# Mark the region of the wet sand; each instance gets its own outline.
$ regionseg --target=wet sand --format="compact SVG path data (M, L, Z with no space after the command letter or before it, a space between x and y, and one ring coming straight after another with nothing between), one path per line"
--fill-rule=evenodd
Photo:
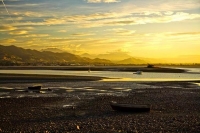
M0 84L0 87L7 87L10 89L1 89L1 93L6 93L2 95L9 95L10 99L5 97L0 98L0 132L52 132L89 133L96 133L109 132L113 133L120 132L126 133L147 132L156 132L154 133L163 132L176 132L195 133L200 132L200 87L197 85L190 82L172 82L174 83L166 82L110 82L88 81L79 81L75 82L67 81L63 81L51 82L51 80L42 83L44 89L51 87L54 91L43 94L39 93L33 93L16 91L16 87L18 90L28 87L26 86L42 82L22 82L25 80L18 79L19 82L5 82ZM148 113L125 113L112 110L109 104L110 101L115 101L123 103L148 104L151 104L151 111ZM58 87L63 86L76 90L72 92L67 92L66 90ZM102 90L106 93L98 93L98 95L94 95L97 90ZM79 89L86 87L85 91ZM118 93L113 93L118 89L119 89ZM90 93L86 90L91 88ZM130 91L123 91L127 89ZM113 92L108 94L107 92Z
M0 84L5 83L21 83L19 82L24 83L28 82L30 83L37 82L35 83L50 82L58 82L75 81L95 81L103 79L103 77L86 76L81 76L65 75L67 76L63 75L45 75L23 74L4 74L0 73Z

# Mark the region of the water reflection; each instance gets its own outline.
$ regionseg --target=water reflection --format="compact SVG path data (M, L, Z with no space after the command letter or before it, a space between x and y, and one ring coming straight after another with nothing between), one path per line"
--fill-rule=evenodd
M0 70L0 73L6 73L25 74L31 74L50 75L66 75L85 76L89 76L106 77L111 79L104 79L101 81L176 81L195 80L200 80L200 73L160 73L150 72L152 73L145 72L144 71L142 75L133 74L132 72L125 72L107 71L93 71L89 73L85 71L68 71L50 70ZM199 69L200 71L200 68L196 68L194 71L193 69L190 71L197 72Z
M199 76L198 78L188 78L182 79L172 78L174 79L170 78L146 78L140 79L126 78L115 78L105 79L99 80L102 81L108 81L106 82L115 81L189 81L200 80Z

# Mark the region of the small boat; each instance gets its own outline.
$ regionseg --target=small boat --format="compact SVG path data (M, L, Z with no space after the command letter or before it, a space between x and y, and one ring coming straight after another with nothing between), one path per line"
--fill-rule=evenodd
M136 74L140 74L141 76L142 72L143 71L137 71Z
M29 88L28 86L28 91L39 92L41 90L41 86L30 86Z
M137 113L142 112L150 112L150 105L148 104L131 104L123 103L119 103L112 101L111 100L110 104L113 110L124 112L139 112Z

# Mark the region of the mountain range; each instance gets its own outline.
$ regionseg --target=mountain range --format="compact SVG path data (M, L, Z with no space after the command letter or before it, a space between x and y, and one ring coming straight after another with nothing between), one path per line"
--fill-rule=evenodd
M80 56L69 53L68 52L56 53L48 51L40 51L28 49L25 49L11 45L12 46L6 46L0 45L0 65L77 65L100 64L112 64L112 62L108 60L104 59L100 59L98 58L92 59L84 57L80 57Z
M120 51L115 51L117 52L112 52L104 54L92 55L85 53L81 55L82 57L93 58L97 58L106 59L111 61L117 64L144 64L151 63L151 61L145 60L141 58L135 58L129 55L128 53Z
M200 63L200 55L194 55L180 56L176 58L156 58L158 59L152 58L133 57L128 54L128 53L120 51L112 52L104 54L94 55L90 55L92 54L85 53L81 55L77 55L57 49L58 48L48 49L44 49L40 51L36 50L28 49L26 49L12 45L10 46L6 46L0 45L0 65L111 65L122 64L120 65L133 64L155 64L162 63L160 64L179 63Z

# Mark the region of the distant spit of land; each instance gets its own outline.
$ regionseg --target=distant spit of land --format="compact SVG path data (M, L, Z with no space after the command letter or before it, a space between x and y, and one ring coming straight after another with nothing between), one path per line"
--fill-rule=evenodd
M181 73L186 72L185 70L176 68L164 67L151 67L151 68L144 66L0 66L0 70L67 70L84 71L88 71L90 69L92 71L118 71L131 72L135 72L139 70L145 72L155 72L172 73Z

